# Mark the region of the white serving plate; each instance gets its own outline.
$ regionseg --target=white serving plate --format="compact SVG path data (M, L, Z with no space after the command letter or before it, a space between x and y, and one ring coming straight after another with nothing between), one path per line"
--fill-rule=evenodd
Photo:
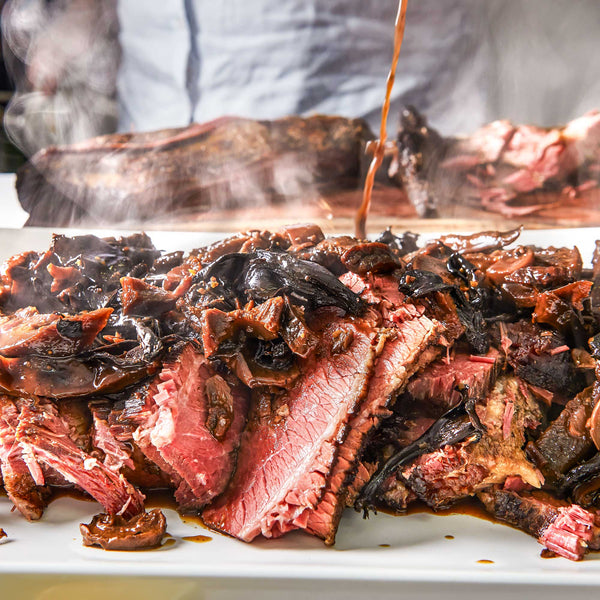
M9 540L0 546L0 598L39 598L44 600L73 597L94 598L219 598L306 598L308 594L329 598L448 597L474 598L484 593L487 599L543 593L546 598L587 597L600 582L600 554L591 555L579 563L540 557L541 547L534 539L514 529L465 515L438 516L420 513L399 517L381 514L365 520L351 510L344 513L335 547L327 548L318 539L296 532L277 540L258 540L249 545L206 530L193 522L184 522L173 510L166 510L168 529L176 543L148 552L107 552L82 546L77 525L101 510L98 504L62 498L51 504L40 522L29 523L12 511L8 498L0 497L0 526L9 534ZM578 245L586 263L590 262L598 229L524 231L521 242L545 245ZM22 250L47 248L51 233L48 229L0 230L0 260ZM217 234L153 232L152 239L163 250L190 249L222 237ZM210 535L210 543L192 543L181 538L201 534Z

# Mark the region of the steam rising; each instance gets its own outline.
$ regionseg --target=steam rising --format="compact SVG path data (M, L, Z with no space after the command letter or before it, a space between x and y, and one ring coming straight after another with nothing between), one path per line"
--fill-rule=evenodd
M115 130L117 121L115 94L116 74L119 62L119 48L117 39L116 0L59 0L50 4L42 0L11 0L6 4L2 14L2 31L8 56L7 66L16 83L16 92L5 114L5 128L12 141L27 155L31 155L41 148L51 145L72 143Z

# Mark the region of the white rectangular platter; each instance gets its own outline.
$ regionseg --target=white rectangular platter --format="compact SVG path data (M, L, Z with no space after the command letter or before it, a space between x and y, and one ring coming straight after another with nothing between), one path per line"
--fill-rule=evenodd
M62 498L51 504L41 522L29 523L14 512L8 499L0 496L0 526L8 532L9 540L0 546L0 598L118 598L297 598L312 596L331 598L430 598L449 597L474 598L484 594L489 599L543 593L546 598L587 597L600 582L600 554L591 555L579 563L540 557L541 546L532 538L512 528L464 515L438 516L422 513L399 517L381 514L365 520L351 510L344 513L335 547L327 548L318 540L297 532L276 540L260 540L247 544L203 529L195 522L184 522L174 511L166 510L168 530L176 542L157 550L136 553L108 552L82 546L77 524L88 520L101 509L94 503ZM541 245L578 246L588 265L600 230L592 229L525 231L519 241ZM42 250L48 246L51 230L48 229L0 230L0 259L28 249ZM212 234L155 232L151 235L157 247L165 250L188 249L212 242L222 236ZM212 537L208 543L193 543L182 538L199 534Z

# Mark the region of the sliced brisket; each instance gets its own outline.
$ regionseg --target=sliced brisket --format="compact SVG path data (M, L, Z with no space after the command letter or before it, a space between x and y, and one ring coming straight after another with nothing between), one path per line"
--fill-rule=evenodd
M375 294L379 299L379 306L391 326L379 339L384 348L378 350L374 371L369 383L368 394L349 421L348 435L340 446L322 498L315 510L310 512L307 530L333 544L342 511L348 501L348 487L355 478L363 448L369 436L389 413L387 407L415 372L435 356L426 352L438 339L442 331L440 325L423 314L422 307L403 303L401 295L397 291L397 281L390 277L378 277L366 284L365 294L369 296ZM352 494L356 495L360 489L360 479L352 483Z
M297 527L306 527L311 514L324 493L340 445L347 434L349 421L367 392L367 386L379 344L378 329L366 320L350 320L336 317L334 312L326 310L319 333L320 344L315 355L301 361L301 375L289 392L270 397L267 393L255 405L241 444L237 469L227 491L203 512L203 520L209 526L248 542L260 534L266 537L276 537ZM342 337L346 340L345 348L340 349L335 340Z
M9 498L22 515L29 520L36 520L41 518L45 506L44 497L44 490L41 486L36 484L24 459L22 447L16 439L16 430L19 424L19 410L15 400L0 394L0 465L2 476L3 486ZM43 484L43 475L38 471L38 483Z
M148 458L174 477L174 483L178 486L175 496L183 509L200 508L224 490L233 472L241 433L246 421L247 405L247 395L238 384L230 386L220 375L215 373L207 359L191 345L187 344L176 358L166 363L156 378L144 390L145 396L143 408L135 418L139 425L133 435L135 441Z
M69 436L69 426L64 422L55 406L47 400L35 399L23 404L19 417L19 422L16 433L16 439L23 447L25 452L29 453L38 461L59 472L64 478L80 487L102 504L108 513L131 517L143 511L144 497L121 475L117 474L89 454L79 448Z

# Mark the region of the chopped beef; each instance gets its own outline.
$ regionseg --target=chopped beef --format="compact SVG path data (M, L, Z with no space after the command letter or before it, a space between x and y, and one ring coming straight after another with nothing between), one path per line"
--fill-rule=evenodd
M541 474L528 460L523 450L527 430L536 429L542 418L542 413L537 403L523 386L514 378L501 377L484 401L476 403L477 413L485 432L477 442L466 441L454 446L447 446L431 454L418 457L415 462L401 470L401 477L419 498L435 508L443 508L462 498L475 494L479 490L494 484L502 484L509 477L518 476L526 483L536 488L540 487L543 481Z
M69 428L61 418L55 406L49 401L37 399L23 404L19 417L19 422L16 432L16 439L35 460L43 463L57 471L69 481L76 484L101 503L109 514L130 517L136 515L143 510L143 497L122 475L118 475L89 454L80 449L69 436Z
M512 218L522 218L528 216L560 214L560 205L566 202L574 203L580 195L598 188L598 177L600 112L592 111L562 127L544 128L527 125L514 125L506 121L497 121L484 126L466 138L444 139L444 152L441 156L431 151L427 154L436 164L430 171L427 181L433 199L451 197L459 205L474 206ZM586 203L573 205L584 213ZM442 202L433 203L444 206Z
M504 324L503 331L507 347L507 361L514 370L517 375L529 383L552 392L558 392L568 395L573 395L585 388L585 381L581 373L577 371L573 363L570 352L556 352L557 349L569 348L565 339L559 332L544 328L539 325L522 320L516 322ZM503 342L498 340L499 345Z
M428 405L432 404L443 409L444 412L459 403L462 397L458 390L459 386L467 386L471 397L485 397L493 384L502 366L502 358L498 350L491 348L486 354L481 356L459 351L448 359L440 359L418 373L409 383L407 391L415 401Z
M4 488L9 498L22 515L29 520L36 520L41 518L45 506L44 489L40 486L44 484L43 474L39 470L35 480L31 473L23 455L23 449L16 439L16 430L19 424L19 409L15 400L0 394L0 466Z

